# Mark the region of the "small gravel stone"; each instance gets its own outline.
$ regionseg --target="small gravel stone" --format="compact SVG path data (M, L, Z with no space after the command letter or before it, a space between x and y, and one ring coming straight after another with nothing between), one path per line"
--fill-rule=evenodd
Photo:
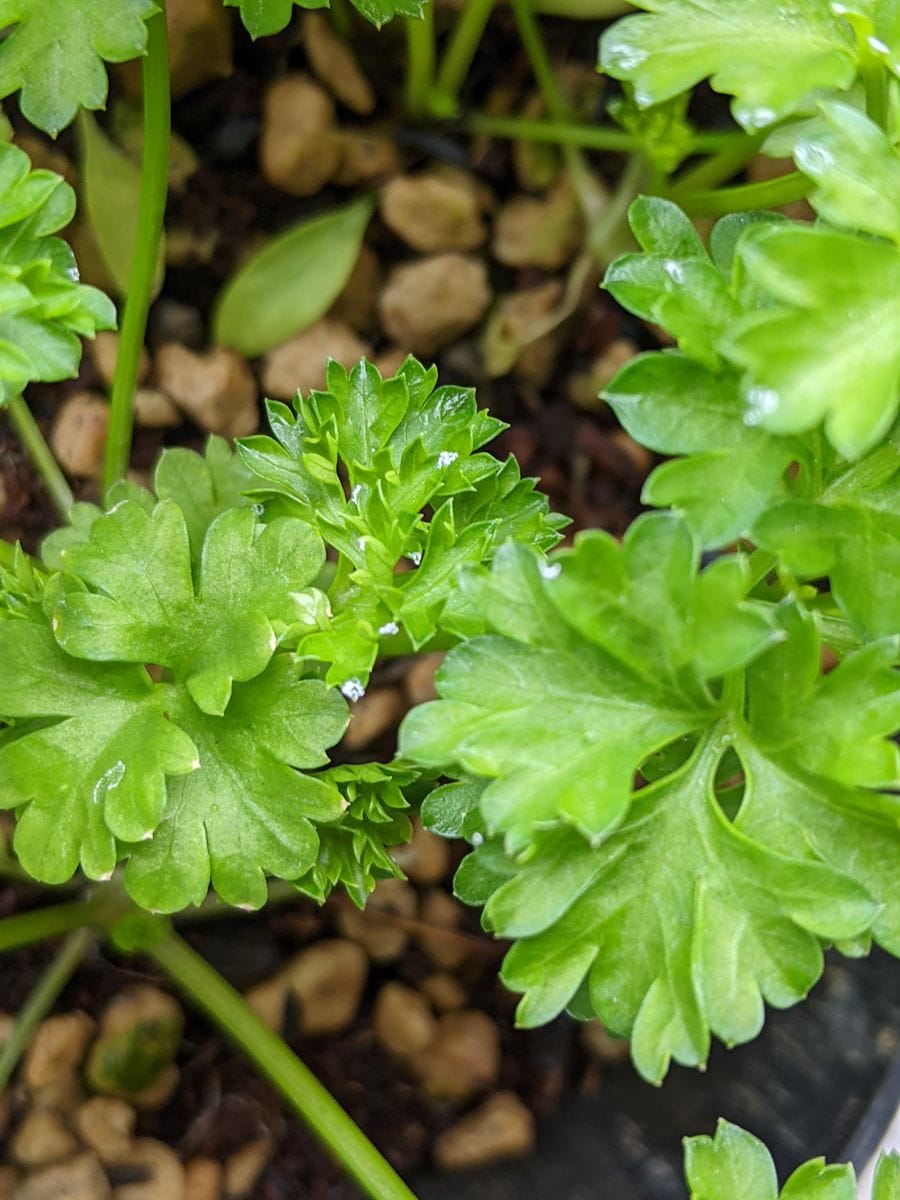
M408 920L415 919L418 908L418 896L409 884L400 879L386 879L378 882L369 899L366 909L362 911L349 904L338 911L338 927L343 935L361 944L374 963L386 963L395 961L401 956L409 941L410 935L407 928L390 918L394 914Z
M337 1032L348 1027L356 1016L368 973L367 957L362 947L350 940L331 939L315 943L291 961L276 977L250 990L246 996L247 1001L261 1019L271 1028L279 1030L283 1022L284 1009L288 994L292 992L298 999L302 1032L312 1035Z
M135 420L137 425L144 428L174 428L181 424L182 418L177 408L164 392L153 388L138 388L135 394Z
M494 256L505 265L518 268L535 267L552 270L562 267L572 259L583 242L583 218L571 184L566 177L543 198L527 196L513 196L502 208L496 217L492 247Z
M345 127L340 131L339 140L341 160L332 181L343 187L353 187L363 184L378 183L399 171L401 166L400 156L394 141L385 133L366 128L359 129Z
M381 296L379 307L384 328L391 337L417 354L429 356L478 323L490 304L491 295L486 266L482 260L455 253L446 253L401 265L394 269Z
M419 821L414 819L411 839L404 845L396 848L391 852L394 860L408 878L419 884L434 884L443 879L449 870L449 847L447 841L424 829Z
M206 430L230 438L245 436L255 431L258 425L257 390L255 379L244 359L232 350L216 348L204 354L198 354L177 343L170 343L160 347L154 359L159 386L197 425Z
M381 266L378 257L370 247L364 244L361 248L359 257L343 290L331 308L328 316L345 323L360 332L373 331L377 322L377 302L382 276Z
M442 1170L459 1170L476 1168L501 1159L522 1156L533 1150L535 1139L535 1124L533 1116L515 1093L507 1091L495 1094L437 1138L434 1149L435 1162Z
M329 358L339 362L348 369L372 352L370 345L359 338L347 324L332 317L325 317L305 331L265 356L262 369L262 383L265 394L271 398L288 400L293 398L299 389L304 395L311 390L324 388L326 365Z
M221 1163L211 1158L195 1158L186 1163L184 1169L185 1182L184 1200L221 1200L224 1172Z
M513 370L537 386L543 385L550 378L560 347L560 332L558 324L548 325L563 293L562 282L553 278L536 287L517 291L501 298L492 311L486 324L482 341L485 369L490 377L499 377Z
M89 354L102 381L108 386L112 385L115 374L120 338L119 333L112 331L102 331L97 333L94 339L88 343ZM142 383L146 380L150 370L150 358L146 348L142 347L139 359L137 382Z
M389 347L374 358L375 365L384 379L393 378L398 372L403 364L409 356L409 352L399 347Z
M126 1097L139 1108L158 1108L167 1100L178 1077L173 1061L179 1045L184 1019L180 1005L173 997L157 988L148 985L129 989L115 996L101 1015L99 1032L85 1064L85 1076L94 1091L109 1095Z
M128 1155L110 1166L112 1176L123 1175L135 1181L119 1183L114 1190L114 1200L184 1200L185 1188L184 1168L179 1158L169 1146L155 1139L141 1138L133 1143Z
M381 191L380 203L381 215L386 225L413 249L427 253L472 250L484 243L487 236L477 186L461 171L431 171L415 175L402 175L390 180Z
M444 652L436 652L419 656L415 659L406 675L404 682L406 693L411 705L418 705L437 698L437 693L435 685L435 675L445 656Z
M376 998L373 1010L373 1026L376 1038L391 1053L404 1057L424 1051L434 1038L437 1028L437 1022L425 998L417 991L401 983L389 982L382 986Z
M403 694L399 688L386 688L369 689L366 694L353 708L351 719L344 736L343 745L348 750L358 750L368 745L396 725L406 710L406 705Z
M497 1027L486 1013L476 1010L448 1013L439 1020L435 1034L427 1049L411 1057L410 1062L428 1094L438 1099L465 1100L496 1083L500 1067L500 1042Z
M21 1166L32 1168L45 1165L72 1154L78 1149L77 1142L58 1114L47 1110L37 1110L28 1113L20 1124L12 1141L12 1154Z
M457 1010L464 1007L468 998L466 990L456 977L446 972L436 972L423 980L419 986L422 992L439 1012L447 1012Z
M95 1023L85 1012L74 1012L48 1018L41 1024L32 1040L26 1053L21 1073L21 1080L29 1090L44 1086L69 1075L80 1065L90 1038L95 1028Z
M455 899L441 888L430 888L421 899L419 917L423 929L418 935L419 942L426 954L437 966L451 969L457 967L468 957L470 950L466 940L459 936L446 936L458 931L464 911Z
M51 430L50 441L54 453L64 470L71 475L81 477L98 477L102 472L104 451L109 421L109 405L101 395L87 391L80 391L72 395L63 403L56 416Z
M358 114L369 115L375 107L376 99L372 85L363 73L347 42L335 32L328 18L320 12L306 12L303 22L303 33L306 50L310 65L317 76L332 92L340 102Z
M264 1137L248 1143L226 1160L224 1167L224 1193L227 1200L242 1200L250 1194L271 1156L273 1147L272 1138Z
M219 0L168 0L167 13L170 73L173 95L183 95L212 80L230 75L232 68L232 48L231 21Z
M260 148L261 169L266 179L277 188L292 195L307 196L317 193L336 171L345 153L337 131L333 101L324 89L304 74L292 74L278 80L267 91L264 103L264 117Z
M61 1163L43 1169L31 1175L21 1183L16 1194L16 1200L110 1200L112 1195L108 1179L100 1163L94 1155L87 1151ZM180 1200L177 1195L170 1200Z
M136 1114L132 1106L122 1099L112 1097L96 1096L87 1100L78 1107L73 1116L72 1123L82 1143L95 1152L102 1162L109 1162L126 1156L130 1150Z

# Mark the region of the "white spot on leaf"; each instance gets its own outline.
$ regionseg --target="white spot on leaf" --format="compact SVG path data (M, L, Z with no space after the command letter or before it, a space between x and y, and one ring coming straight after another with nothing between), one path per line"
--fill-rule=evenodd
M539 566L540 574L546 579L555 579L561 574L561 563L541 563Z
M344 697L352 702L358 702L365 694L365 689L358 678L351 678L343 683L340 687L340 691Z
M756 385L748 390L746 398L748 407L744 417L745 424L749 426L759 425L769 415L778 410L781 399L779 393L773 389Z
M458 453L451 451L441 451L437 460L437 464L439 468L445 468L449 466L459 458Z
M378 631L379 635L384 636L391 636L399 634L399 627L397 623L393 621L389 621L380 627Z

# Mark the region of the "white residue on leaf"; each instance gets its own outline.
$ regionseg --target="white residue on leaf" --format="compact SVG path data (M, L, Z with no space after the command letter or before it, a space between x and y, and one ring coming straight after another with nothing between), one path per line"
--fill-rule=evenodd
M352 489L349 497L350 503L357 503L363 485L360 484L356 484Z
M625 43L615 44L609 56L618 70L631 71L643 64L647 57L645 52Z
M248 912L253 912L257 911L259 906L254 904L248 903L238 903L234 906L239 909Z
M556 563L541 563L539 566L540 574L546 579L555 579L561 574L561 563Z
M459 457L457 452L444 450L439 453L437 461L437 466L440 468L446 468L456 461Z
M685 274L682 264L673 259L665 260L664 268L670 279L677 284L682 285L685 283Z
M471 839L471 843L474 847L478 847L482 845L484 841L483 835L479 832L473 832Z
M416 566L419 566L422 560L422 551L413 551L406 555L405 557Z
M778 392L774 389L760 386L754 386L749 389L746 396L747 410L744 416L744 423L749 426L759 425L769 415L778 410L781 398Z
M154 835L154 830L150 829L143 834L139 840L143 842L152 840Z
M199 759L193 759L190 765L192 771L200 769L201 763Z
M343 696L352 702L358 702L365 694L365 689L358 678L354 677L346 681L340 686L340 690Z
M112 870L105 872L101 873L97 878L97 882L107 882L111 880L113 876L113 871Z
M389 621L380 627L378 631L380 636L391 636L399 634L399 625L393 621Z
M120 760L115 763L102 774L93 787L92 798L94 804L101 804L109 792L115 789L124 777L126 769L124 762Z
M365 549L365 536L361 536L356 539L356 546L361 550Z

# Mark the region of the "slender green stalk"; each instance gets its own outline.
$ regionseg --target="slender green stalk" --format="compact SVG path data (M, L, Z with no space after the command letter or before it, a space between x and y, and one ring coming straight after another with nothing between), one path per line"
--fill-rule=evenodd
M50 499L63 521L67 523L74 498L70 488L60 468L23 397L19 395L9 398L7 405L10 420L31 461L42 480Z
M146 951L184 992L206 1013L227 1036L246 1052L261 1072L272 1082L325 1146L372 1200L416 1200L412 1192L312 1073L256 1015L237 992L199 955L175 933L149 947Z
M585 126L572 121L563 122L512 116L496 116L478 113L468 116L462 123L462 128L471 134L564 145L573 145L583 149L629 153L639 148L639 141L625 130L614 126ZM693 153L717 154L748 146L748 135L741 132L698 132L694 137L690 148Z
M512 0L512 7L521 40L539 88L546 109L551 118L558 123L566 123L570 117L567 104L560 88L551 62L546 50L530 0Z
M434 83L435 57L434 4L428 2L424 7L422 18L405 18L407 49L405 92L407 112L414 117L421 117L427 114L429 97Z
M131 902L118 890L111 887L102 889L91 899L50 906L30 912L0 919L0 952L6 951L64 934L83 927L106 928L111 926L131 909Z
M451 116L456 112L459 94L479 45L493 7L494 0L466 0L439 66L434 90L432 107L436 116Z
M742 135L741 141L724 149L685 171L674 181L668 192L669 197L675 200L691 194L716 188L730 180L756 156L766 136L761 135Z
M112 389L109 426L104 467L104 484L107 489L123 477L129 461L134 419L134 402L140 354L143 347L163 229L168 187L168 170L171 111L165 0L157 0L161 10L147 20L148 50L143 62L143 160L138 212L138 232L121 330L117 365Z
M50 1010L95 940L95 933L88 928L80 928L70 934L19 1012L10 1035L0 1052L0 1092L9 1081L34 1031Z
M757 209L775 208L806 198L813 191L814 183L799 172L793 172L777 178L756 183L698 193L684 197L682 203L689 214L695 216L716 216Z

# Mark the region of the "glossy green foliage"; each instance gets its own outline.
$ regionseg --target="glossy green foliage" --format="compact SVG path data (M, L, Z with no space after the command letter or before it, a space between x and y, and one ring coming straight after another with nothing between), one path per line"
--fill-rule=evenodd
M808 1161L793 1172L780 1191L773 1161L764 1144L751 1134L724 1120L720 1120L714 1137L700 1136L685 1139L685 1173L692 1200L731 1200L739 1196L754 1200L857 1200L856 1176L850 1164L828 1164L821 1158ZM900 1155L883 1153L876 1168L873 1200L896 1200L900 1193Z
M289 511L309 522L338 557L326 604L308 608L306 636L299 642L300 651L330 663L327 681L347 686L350 694L364 685L381 644L420 648L440 630L463 634L480 627L480 613L461 602L454 583L461 565L489 560L502 542L513 539L548 548L555 544L564 520L547 513L546 499L534 491L534 480L522 480L513 458L501 462L478 450L504 427L478 408L471 389L436 385L437 373L409 358L394 378L384 381L374 366L364 361L348 373L334 361L328 365L327 390L297 398L294 409L276 402L267 407L274 437L258 436L242 440L239 450L247 466L259 477L253 491L273 512Z
M374 208L372 197L365 195L342 208L304 220L276 237L243 264L218 297L214 319L214 340L219 344L229 346L250 357L262 354L304 330L326 313L345 285L358 258L362 241Z
M54 136L71 122L79 107L99 109L105 106L108 84L105 63L129 60L144 54L147 40L146 19L158 10L153 0L0 0L0 28L10 29L0 46L0 99L21 89L20 104L23 115L31 122Z
M748 130L763 128L793 113L811 111L818 97L828 91L849 89L858 71L858 49L850 26L827 0L671 0L638 0L638 6L649 11L624 18L604 34L601 43L600 67L614 77L631 82L638 104L649 107L687 90L708 77L713 88L734 97L733 110L736 119Z
M239 8L243 22L253 38L275 34L286 28L294 11L295 4L308 9L327 7L329 0L223 0L226 6ZM352 0L354 7L367 19L379 27L395 16L420 17L426 0Z
M12 145L0 143L0 405L8 396L20 393L30 381L55 381L76 375L82 352L81 338L115 326L115 310L103 293L78 283L77 266L68 244L52 235L71 221L75 206L74 192L59 176L49 170L31 170L28 155Z
M891 791L900 779L897 748L889 738L900 722L897 638L871 642L823 675L817 619L791 599L774 606L752 596L752 577L742 556L724 556L697 575L697 550L684 522L662 514L639 518L619 548L606 534L584 534L546 565L524 547L499 554L490 573L471 570L462 585L489 622L490 633L451 651L438 675L439 700L413 711L403 723L400 746L405 757L471 782L432 798L424 814L434 830L468 837L476 848L456 877L460 897L485 906L484 924L502 938L518 939L504 962L503 979L523 996L517 1016L523 1026L544 1023L565 1008L601 1018L611 1033L630 1038L636 1066L649 1080L661 1080L670 1062L704 1064L712 1034L731 1044L752 1039L762 1026L764 1001L782 1007L800 1001L822 972L822 942L857 949L873 937L893 953L900 953L900 809Z
M877 190L878 171L871 171L872 203L847 130L872 124L844 105L833 105L819 118L784 131L798 155L802 146L821 168L823 216L850 221L870 212L867 235L798 224L762 214L725 218L714 227L707 251L682 212L665 200L640 200L632 208L632 222L644 253L623 256L611 266L605 285L622 304L673 332L679 351L643 354L628 364L609 385L606 396L628 433L652 449L673 457L654 471L644 487L645 502L681 511L703 547L720 547L743 535L773 553L800 579L830 578L831 596L821 602L844 614L863 638L900 633L900 602L895 585L900 541L900 450L894 425L900 393L900 308L900 254L893 243L870 236L890 229L890 187ZM837 181L849 176L848 191Z

